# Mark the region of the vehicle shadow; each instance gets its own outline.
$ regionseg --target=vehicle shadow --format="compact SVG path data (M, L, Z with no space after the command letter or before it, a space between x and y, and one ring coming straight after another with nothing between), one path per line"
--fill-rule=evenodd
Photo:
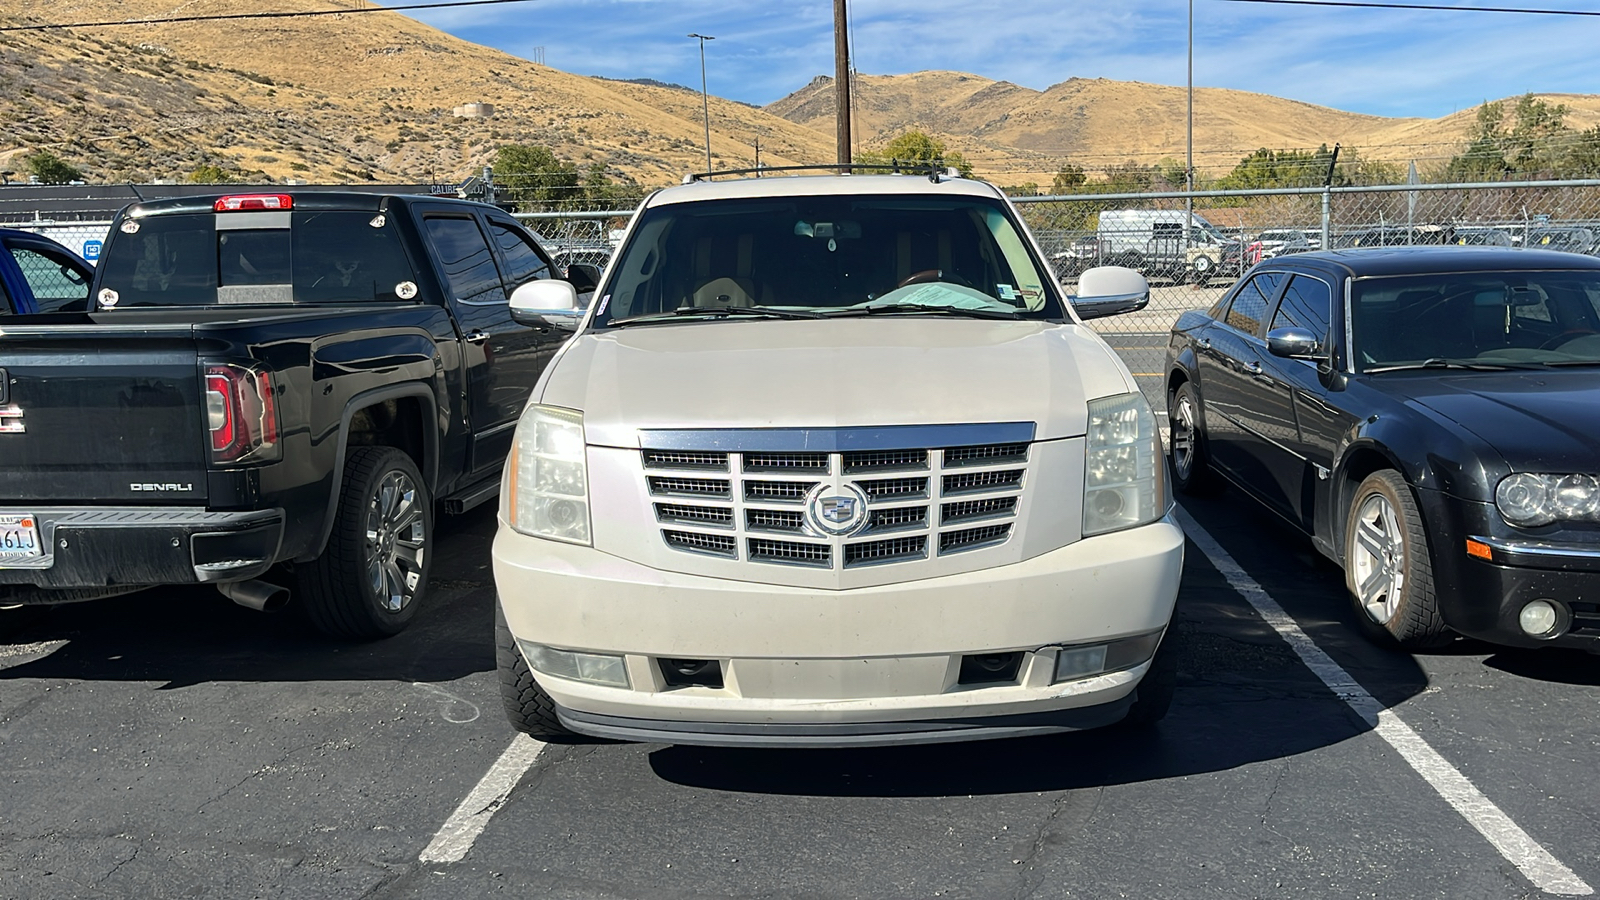
M160 588L114 598L45 608L29 607L0 611L0 679L51 679L160 682L164 690L215 681L401 680L430 683L449 681L494 668L492 579L489 573L489 545L495 525L493 504L459 517L441 517L437 523L439 538L427 603L404 633L385 640L366 643L339 641L318 635L293 606L270 615L235 605L210 587L190 586Z
M1182 651L1179 686L1170 714L1157 728L1141 732L1116 728L1054 736L968 743L834 750L766 750L669 746L651 752L650 763L657 776L674 783L732 792L830 796L915 797L1051 791L1144 782L1225 770L1314 751L1359 736L1371 727L1325 686L1191 542L1187 550L1175 626ZM1185 506L1270 595L1293 614L1303 629L1387 707L1399 704L1427 688L1427 676L1410 656L1368 644L1344 618L1343 581L1336 568L1311 560L1309 543L1280 536L1239 504L1220 500Z

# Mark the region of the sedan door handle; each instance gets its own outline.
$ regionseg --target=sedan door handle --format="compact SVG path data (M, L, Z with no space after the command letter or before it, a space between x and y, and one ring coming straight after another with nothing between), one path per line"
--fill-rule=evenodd
M1211 342L1209 338L1199 338L1196 343L1201 350L1207 350L1211 349Z
M1263 373L1263 367L1257 362L1252 361L1245 363L1243 367L1245 372L1251 375L1259 375Z
M467 342L475 344L481 344L489 340L491 336L489 333L481 330L475 330L465 335L464 338Z

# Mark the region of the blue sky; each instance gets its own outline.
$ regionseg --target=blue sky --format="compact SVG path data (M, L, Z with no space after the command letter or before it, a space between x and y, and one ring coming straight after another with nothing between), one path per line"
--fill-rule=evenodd
M1595 46L1600 46L1600 18L1493 13L1374 10L1195 0L1195 85L1243 89L1374 115L1438 117L1497 98L1529 92L1600 92ZM620 78L647 78L700 87L698 42L684 36L693 31L717 37L706 45L708 90L715 95L761 105L800 88L816 75L833 73L832 0L733 3L704 0L533 0L490 7L409 13L459 37L529 58L542 46L546 64L572 73ZM850 0L855 67L865 74L896 74L931 69L958 70L1041 90L1073 76L1185 85L1187 0L963 0ZM1532 8L1562 4L1499 0L1491 5ZM1595 0L1566 0L1565 9L1600 9Z

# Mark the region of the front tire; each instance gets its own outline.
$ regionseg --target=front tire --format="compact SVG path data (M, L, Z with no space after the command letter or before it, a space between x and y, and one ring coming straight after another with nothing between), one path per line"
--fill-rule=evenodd
M495 640L497 668L504 710L511 725L518 731L545 742L571 741L577 736L560 723L554 701L537 683L508 626L500 602L495 600Z
M1202 409L1197 393L1190 382L1183 382L1169 401L1169 427L1173 481L1179 492L1192 496L1211 496L1219 492L1223 485L1211 468L1204 430Z
M1213 260L1209 256L1201 255L1195 258L1192 263L1192 280L1196 287L1205 287L1215 272L1216 266Z
M1368 637L1381 644L1397 644L1408 651L1440 647L1454 639L1440 614L1432 580L1431 558L1422 519L1411 489L1397 470L1381 470L1368 476L1356 490L1346 522L1344 564L1347 586L1358 622Z
M330 636L368 641L396 635L408 625L425 598L433 546L433 502L417 466L406 453L391 447L371 446L352 449L347 456L335 522L323 553L313 562L296 566L296 594L314 627Z

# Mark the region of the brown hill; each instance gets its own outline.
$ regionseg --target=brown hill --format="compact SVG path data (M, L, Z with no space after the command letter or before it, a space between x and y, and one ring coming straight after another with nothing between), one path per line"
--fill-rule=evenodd
M854 126L858 147L876 147L909 127L941 136L950 148L962 152L979 172L1004 183L1032 178L1046 185L1061 163L1069 161L1092 171L1127 162L1157 163L1164 159L1182 160L1186 147L1186 90L1182 87L1075 77L1040 91L962 73L933 71L894 76L859 75L855 85ZM1441 162L1460 150L1476 113L1472 108L1439 118L1390 118L1352 113L1267 95L1227 89L1200 87L1194 93L1196 167L1210 174L1223 174L1256 149L1307 149L1339 143L1375 160ZM769 112L832 134L835 98L831 78L819 77L804 88L765 107ZM1551 94L1542 98L1569 106L1568 124L1581 129L1600 124L1600 95Z
M601 161L612 171L651 186L677 181L683 172L704 168L704 131L698 92L576 76L469 43L393 12L314 17L0 33L0 169L21 169L5 156L50 148L99 181L185 177L202 163L260 171L272 177L324 181L456 181L476 171L503 143L538 143L579 164ZM829 160L833 139L742 103L711 100L713 158L718 167L750 165L758 138L764 163L777 165ZM173 13L170 0L103 2L0 0L0 12L8 24L158 17ZM350 8L361 0L214 0L177 7L187 14ZM451 110L470 101L492 103L493 119L456 118Z
M700 97L682 87L581 77L458 39L394 12L356 12L367 0L76 0L0 0L1 20L11 25L321 8L339 15L0 33L0 171L21 171L18 155L51 149L98 181L184 179L202 165L308 181L457 181L479 170L502 143L537 143L580 165L601 162L610 173L653 188L705 166ZM967 156L981 175L1003 183L1046 183L1064 160L1095 170L1131 160L1151 163L1183 157L1185 91L1178 87L1074 78L1041 91L963 73L935 71L859 78L855 119L858 147L873 148L907 127L927 129ZM1394 119L1354 114L1259 94L1205 87L1195 91L1197 164L1218 175L1255 148L1308 148L1337 141L1379 159L1442 159L1459 149L1473 110L1435 119ZM713 165L739 168L753 163L757 142L765 164L827 163L833 159L831 79L822 78L764 109L722 99L711 100ZM1578 128L1600 124L1600 96L1551 95L1573 109L1567 121ZM493 118L456 118L453 108L473 101L493 104Z

